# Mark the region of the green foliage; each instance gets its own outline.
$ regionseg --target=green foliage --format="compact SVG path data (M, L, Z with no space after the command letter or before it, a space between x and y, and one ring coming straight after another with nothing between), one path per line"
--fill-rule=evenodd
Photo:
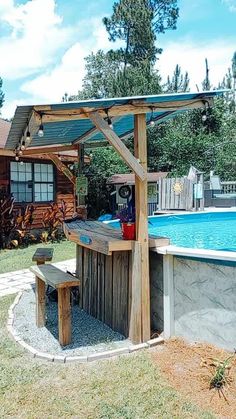
M88 212L88 216L92 218L97 218L103 211L110 212L110 204L109 199L110 189L107 183L107 179L111 176L116 173L125 173L129 172L129 170L123 161L112 147L104 147L93 150L90 166L85 168L85 172L88 177L89 185L89 193L87 198Z
M210 388L214 388L219 389L228 384L230 380L229 377L229 371L231 367L232 361L235 356L235 352L234 355L227 357L225 360L221 361L217 359L213 360L212 364L211 364L215 369L213 376L210 381Z
M161 91L160 82L160 77L158 73L154 68L144 67L144 64L142 67L127 67L126 72L122 71L122 64L116 59L114 59L112 52L106 53L100 50L95 54L93 53L86 58L86 75L83 81L83 89L76 95L70 96L68 100L74 100L89 99L93 98L97 99L105 97L120 97L130 95L136 95L155 94Z
M202 115L200 110L195 110L187 112L165 123L157 126L148 130L148 165L150 171L167 171L174 175L182 176L187 174L190 166L193 165L204 172L206 179L210 170L215 170L222 180L236 180L236 117L235 113L229 112L228 104L222 99L217 99L213 108L209 108L207 112L208 117L205 123L202 122Z
M155 45L155 33L152 27L152 21L153 13L146 0L121 0L114 4L112 18L104 18L103 21L109 34L111 41L121 40L125 42L124 49L122 47L113 53L118 60L124 63L124 68L128 65L139 66L139 62L154 63L156 59L156 55L158 51Z
M0 249L6 248L8 243L8 239L12 230L13 229L15 224L13 211L14 199L11 195L7 194L4 190L0 190Z
M63 239L64 235L62 229L62 225L69 211L66 204L62 199L61 205L54 203L50 204L50 205L42 215L42 223L45 230L41 232L40 239L41 237L41 241L46 243L49 241L59 241Z
M110 50L107 54L100 50L96 54L92 53L86 59L86 75L83 81L83 89L76 94L70 97L65 93L62 101L96 98L138 95L158 94L161 90L159 73L154 67L157 55L162 50L155 46L156 38L156 34L165 32L168 29L175 29L178 16L177 0L120 0L114 3L112 16L110 18L106 17L103 20L111 41L123 41L125 45L116 50Z
M3 105L4 101L4 94L2 90L2 88L3 82L1 76L0 79L0 109Z
M164 85L164 91L171 93L185 92L189 91L189 79L187 71L184 75L183 75L181 71L181 67L177 64L174 71L172 78L169 77L171 76L168 76L166 85Z
M0 249L10 248L15 247L22 246L26 246L30 243L36 240L35 236L30 232L33 220L33 216L34 208L32 205L28 205L17 210L14 209L14 199L11 194L6 193L3 189L0 192Z
M125 42L125 46L117 51L116 54L120 61L124 62L125 68L127 64L139 65L140 61L145 63L154 64L156 60L156 55L161 52L161 49L157 49L155 45L156 37L156 33L162 33L169 29L175 29L178 16L177 0L120 0L114 3L112 16L103 20L110 37L111 41L121 40Z

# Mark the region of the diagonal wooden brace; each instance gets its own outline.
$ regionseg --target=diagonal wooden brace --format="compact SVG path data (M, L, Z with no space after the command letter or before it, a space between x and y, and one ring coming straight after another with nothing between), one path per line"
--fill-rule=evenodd
M98 112L92 112L88 114L88 115L91 120L100 132L105 136L108 141L115 149L140 180L143 181L147 178L147 174L143 167L128 149L116 133L112 130L104 119L100 116Z

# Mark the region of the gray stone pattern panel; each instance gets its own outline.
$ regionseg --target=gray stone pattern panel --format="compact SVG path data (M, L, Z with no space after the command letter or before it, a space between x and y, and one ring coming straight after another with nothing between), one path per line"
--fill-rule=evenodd
M210 263L183 258L174 257L174 317L175 335L184 337L191 341L198 341L211 343L223 348L233 351L236 346L236 267L226 266L220 264Z
M163 256L156 253L150 250L150 287L151 309L151 329L157 331L161 333L164 327L164 321L163 298Z

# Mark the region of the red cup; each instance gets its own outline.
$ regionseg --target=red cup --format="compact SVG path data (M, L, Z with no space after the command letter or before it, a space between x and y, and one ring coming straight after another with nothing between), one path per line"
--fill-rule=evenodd
M135 240L136 231L135 224L136 223L127 222L129 223L123 223L121 224L122 230L122 236L124 240Z

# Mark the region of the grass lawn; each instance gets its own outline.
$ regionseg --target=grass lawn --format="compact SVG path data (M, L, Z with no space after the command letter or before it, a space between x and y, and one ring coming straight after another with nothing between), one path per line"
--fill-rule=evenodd
M119 418L132 419L151 418L170 419L174 418L187 419L195 418L202 419L211 419L216 417L212 414L202 411L180 395L177 391L173 390L159 371L157 363L153 363L149 351L113 359L87 364L55 364L31 358L29 354L21 349L8 335L5 326L7 315L7 310L14 297L9 296L0 299L0 418L22 418L26 419L51 418L93 418L114 419Z
M76 254L76 245L70 241L64 240L59 243L55 243L43 244L43 243L32 245L28 247L9 250L0 250L0 273L3 273L22 269L30 267L32 264L32 257L35 251L39 247L54 248L53 262L57 262L69 259L75 258Z

